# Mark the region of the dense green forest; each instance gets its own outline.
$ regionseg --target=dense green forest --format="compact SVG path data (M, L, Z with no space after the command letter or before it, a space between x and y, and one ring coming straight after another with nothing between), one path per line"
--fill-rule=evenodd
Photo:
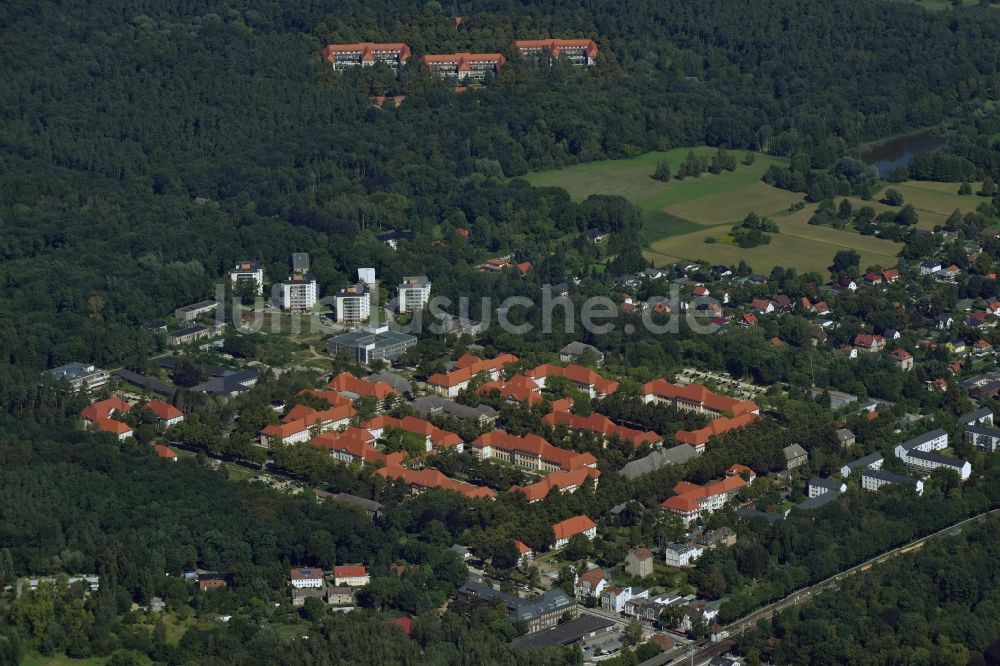
M920 127L948 124L957 133L945 157L916 163L923 178L994 173L1000 164L989 136L999 130L990 105L1000 97L1000 14L986 7L940 12L873 0L704 1L472 2L428 2L14 1L0 4L0 414L0 576L100 571L101 592L84 603L80 591L54 588L27 597L0 620L0 664L36 651L77 656L142 653L164 663L576 663L573 650L515 654L506 642L517 632L492 608L437 609L465 579L465 568L446 548L460 539L484 554L501 552L515 537L544 548L553 522L584 511L598 517L630 498L653 510L683 474L671 467L629 483L612 472L639 453L614 441L608 449L558 428L544 432L555 443L601 454L602 485L530 507L514 494L490 504L432 492L403 503L404 490L295 447L279 455L279 465L323 487L378 498L388 509L377 526L355 511L246 484L225 483L198 458L173 465L156 460L145 447L123 446L73 429L81 399L40 389L38 372L72 360L143 369L163 343L140 326L209 295L220 275L237 259L261 259L272 278L286 273L289 252L309 251L324 294L344 284L359 266L374 266L387 285L408 274L427 274L443 296L537 296L540 284L587 270L598 254L579 234L590 226L613 232L611 274L642 269L639 210L615 196L573 203L563 190L532 188L517 177L533 169L702 143L790 156L800 176L828 168L847 179L857 145ZM686 331L671 337L609 335L598 342L612 370L646 380L688 362L766 383L788 381L792 397L772 403L772 421L726 437L683 472L691 480L715 479L737 455L760 473L781 469L781 447L796 441L812 451L818 471L836 459L829 411L800 399L811 382L877 396L950 417L968 407L958 390L928 393L922 381L948 362L943 352L909 375L882 358L854 363L813 354L803 322L790 321L707 341ZM740 548L706 557L692 579L713 596L734 595L723 611L730 618L865 556L1000 501L996 473L953 488L946 477L915 509L892 496L827 509L820 520L799 516L773 527L742 526ZM405 41L419 53L498 50L513 56L496 78L461 95L414 62L398 76L381 68L335 74L318 56L328 41ZM290 618L279 636L272 602L283 595L288 565L365 561L375 573L357 615ZM243 456L273 397L288 399L310 379L265 379L258 390L227 405L203 404L181 433L191 446ZM507 52L511 38L593 37L603 54L591 69L527 63ZM190 628L177 645L128 610L156 595L178 616L203 611L236 614L230 624ZM626 517L586 553L604 566L619 562L628 544L661 539L650 510ZM572 338L568 334L513 336L498 332L484 342L529 358L553 351ZM668 431L684 422L680 415L642 410L632 388L599 408ZM814 296L817 276L776 269L768 287L747 286L737 297L784 293ZM861 293L838 300L834 316L867 313L871 322L899 323L887 300ZM196 567L234 572L231 590L199 596L177 576ZM501 252L538 267L528 280L477 273L471 266ZM994 286L973 272L952 289L927 289L935 305L992 294ZM408 358L424 375L438 368L447 347L429 336ZM502 488L517 479L491 477L466 457L438 463ZM875 448L892 442L889 420L851 425ZM405 252L394 252L374 239L378 231L414 230ZM412 641L384 625L384 612L417 617ZM508 409L503 416L513 431L538 429L538 414ZM405 94L399 108L374 108L370 95ZM218 435L238 410L244 415L234 439ZM588 296L614 293L604 276L586 287ZM410 576L396 577L388 567L403 561L418 567ZM772 348L765 340L779 333L794 349ZM856 331L847 326L831 336L840 344Z
M489 284L462 271L478 253L514 249L535 259L561 248L558 235L594 222L558 194L499 180L538 167L633 154L655 148L702 143L806 154L812 166L828 166L855 143L974 114L1000 91L996 63L1000 19L987 7L935 14L900 3L842 0L825 3L676 2L592 2L571 9L555 3L476 2L463 4L461 27L439 3L319 3L151 2L139 3L6 3L0 10L5 78L0 107L0 198L2 302L0 402L16 410L31 407L37 370L83 356L106 365L150 350L154 341L135 326L208 294L208 286L233 260L250 256L264 260L271 275L282 275L289 250L311 250L322 288L336 287L359 265L374 265L389 279L417 267L431 276L441 293L489 292ZM318 51L327 40L404 40L420 51L504 49L512 38L549 35L587 35L599 41L604 56L587 72L512 61L484 90L461 95L417 66L396 77L377 68L337 75L321 62ZM403 259L371 240L372 230L398 228L426 231L472 227L474 244L429 245L429 235L420 235ZM371 108L366 98L384 92L403 92L408 100L396 110Z
M995 517L986 522L965 528L960 535L932 541L920 552L890 560L863 576L850 577L838 590L823 593L807 606L777 615L769 625L742 639L740 647L753 663L809 664L875 663L993 664L1000 661L1000 646L995 629L1000 617L996 561L1000 553L996 533L1000 525Z

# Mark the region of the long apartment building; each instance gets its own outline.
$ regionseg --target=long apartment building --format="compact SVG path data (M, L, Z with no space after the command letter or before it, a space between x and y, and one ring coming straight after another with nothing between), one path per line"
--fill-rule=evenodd
M616 436L637 448L643 444L650 444L663 440L661 436L651 431L642 431L618 425L605 416L594 412L588 416L582 416L559 410L554 410L542 418L543 422L553 426L562 424L573 430L582 430L601 434L605 445L612 437Z
M355 43L353 44L332 44L325 46L322 52L323 58L331 64L334 70L338 70L360 66L372 66L378 64L383 64L395 69L404 66L412 51L405 43Z
M684 386L673 384L662 379L657 379L643 385L643 398L645 403L666 404L677 409L715 417L722 416L738 416L749 413L759 414L759 407L752 401L738 400L712 392L705 386L695 383Z
M538 502L548 496L553 489L557 489L561 493L573 493L592 479L595 489L601 473L599 469L588 467L582 467L573 470L552 472L537 482L524 486L511 485L510 492L522 492L529 503Z
M424 437L426 451L450 449L454 449L460 453L464 451L464 444L460 436L455 433L439 428L427 421L413 416L405 416L401 418L396 418L385 415L380 415L362 424L362 427L377 439L387 437L389 429L394 429L409 432Z
M345 427L349 424L350 420L356 413L352 405L348 404L340 404L325 410L317 410L307 406L299 404L291 408L278 425L268 425L261 432L261 441L264 446L272 446L280 444L291 444L309 441L316 431L325 432Z
M377 470L375 474L384 478L401 481L410 487L411 491L415 494L427 489L438 488L457 492L470 499L476 499L480 498L495 499L496 493L492 489L473 485L452 479L437 470L431 469L413 470L397 465L388 465Z
M515 40L511 45L511 50L519 52L524 59L537 59L547 57L554 59L564 59L575 65L589 66L594 64L599 53L598 45L592 39L544 39L540 40Z
M498 429L484 434L470 444L472 451L481 459L496 458L529 469L547 472L568 471L581 468L596 468L597 460L591 453L579 453L555 446L534 433L519 437Z
M528 377L532 379L542 388L546 388L546 382L549 377L562 377L568 380L575 386L586 393L591 398L603 398L617 391L619 382L605 378L589 368L573 364L562 366L551 364L543 364L525 373Z
M344 430L323 433L309 440L310 445L327 452L335 459L347 464L355 463L361 466L381 464L386 465L391 464L400 465L406 456L406 452L398 452L390 454L384 454L375 447L375 438L366 430L359 428L349 427Z
M436 393L448 397L454 397L467 388L472 380L480 373L485 373L491 382L499 379L503 368L518 361L518 357L511 354L503 353L492 359L483 359L470 354L465 354L456 361L453 370L447 373L435 373L428 378L427 383Z
M971 476L971 464L966 461L935 453L948 447L948 433L942 429L937 429L897 445L894 450L895 455L908 467L915 471L929 473L935 469L941 468L950 469L958 474L963 482Z
M435 74L448 77L456 77L459 81L470 80L478 81L485 78L488 73L497 74L505 62L504 56L499 53L474 53L462 52L462 53L426 55L420 59Z
M336 321L343 323L359 323L365 321L370 317L371 305L371 294L364 284L359 283L346 287L337 293L335 299Z
M703 486L683 481L675 485L674 490L675 495L664 501L661 506L665 509L681 517L685 525L689 524L704 514L711 513L722 508L744 487L749 484L739 475L732 475L720 480L713 481Z

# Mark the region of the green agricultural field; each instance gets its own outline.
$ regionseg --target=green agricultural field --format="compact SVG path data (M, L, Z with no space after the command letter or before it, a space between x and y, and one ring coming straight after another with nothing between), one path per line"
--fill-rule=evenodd
M958 195L959 184L924 181L908 181L891 185L886 186L896 189L903 194L904 202L912 205L918 213L918 228L930 230L937 225L943 225L949 215L956 209L964 213L973 211L982 203L990 200L976 195ZM971 183L973 192L979 191L982 183ZM879 201L884 195L884 189L873 198ZM887 207L875 203L876 209L880 212Z
M710 159L716 149L702 146L649 153L634 158L593 162L528 174L525 178L534 185L562 187L577 201L593 194L616 194L631 200L643 210L645 218L644 234L648 243L668 235L696 231L699 227L738 222L751 210L765 216L786 210L794 203L803 199L802 195L772 188L761 181L761 177L771 164L785 161L756 153L753 165L742 165L744 151L732 151L737 160L737 170L716 175L704 174L699 177L665 182L654 180L651 175L660 161L665 159L675 174L690 151Z
M689 152L709 158L716 150L705 146L649 153L634 158L594 162L529 174L525 178L534 185L563 187L575 201L594 194L616 194L633 201L644 213L643 236L648 246L646 256L659 266L683 259L733 265L744 259L757 271L766 272L776 265L825 273L838 249L852 249L860 252L862 269L870 265L895 265L901 244L844 230L806 224L818 206L813 203L791 213L790 206L804 200L804 195L774 188L760 180L770 164L786 161L757 153L753 165L742 165L743 151L733 151L738 163L735 172L662 182L650 178L658 163L665 158L675 174ZM918 227L929 230L944 223L953 210L972 211L986 198L957 195L958 184L909 181L888 186L898 189L919 214ZM751 212L774 218L781 229L767 246L745 249L723 242L705 243L705 237L723 238L730 227ZM880 203L884 189L871 202L848 196L855 209L868 204L879 213L892 208Z

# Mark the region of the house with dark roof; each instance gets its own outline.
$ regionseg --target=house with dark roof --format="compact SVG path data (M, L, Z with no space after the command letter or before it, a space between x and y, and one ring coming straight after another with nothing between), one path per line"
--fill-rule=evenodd
M881 469L884 461L884 458L881 453L876 452L858 459L852 462L848 463L841 467L840 473L843 478L848 478L850 474L853 470L864 470L868 469L875 470Z

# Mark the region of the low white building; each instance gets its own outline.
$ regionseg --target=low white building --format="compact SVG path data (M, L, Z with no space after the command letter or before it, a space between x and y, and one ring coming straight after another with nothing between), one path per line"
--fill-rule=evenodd
M886 485L907 485L912 487L916 491L917 495L921 495L923 491L923 482L917 478L903 476L881 470L874 470L870 469L863 472L860 477L861 487L867 491L876 492L882 487Z
M427 304L430 297L432 284L428 280L427 276L409 276L404 278L398 289L398 311L401 313L411 312L423 309Z
M296 589L313 588L321 588L325 585L324 573L321 568L295 568L290 570L290 583L292 587Z
M830 492L839 495L846 492L847 488L846 484L829 478L822 478L813 476L809 481L807 489L807 496L810 498L815 498Z
M842 478L848 478L852 470L877 470L881 469L884 461L884 457L880 453L876 452L847 464L841 467L840 471Z

